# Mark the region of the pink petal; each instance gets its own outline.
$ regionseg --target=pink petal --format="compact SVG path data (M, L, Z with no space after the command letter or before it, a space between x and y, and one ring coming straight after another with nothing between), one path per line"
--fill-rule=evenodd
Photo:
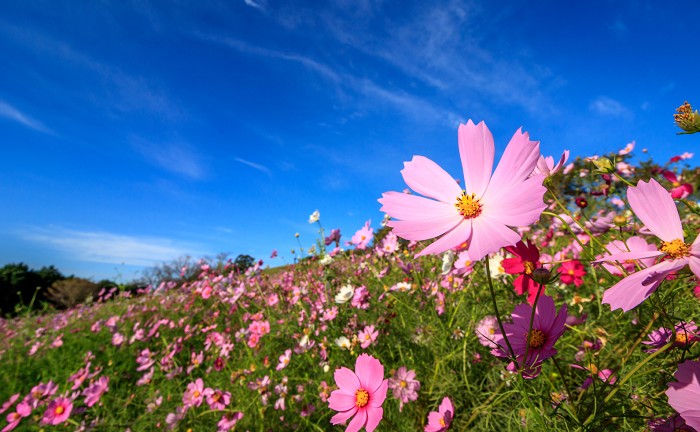
M358 409L357 414L351 421L347 427L345 432L356 432L360 430L366 424L367 420L367 409Z
M477 197L481 197L486 190L492 173L495 149L493 137L491 133L483 121L476 125L470 120L465 124L460 124L458 131L458 135L459 151L463 169L465 188L468 193L474 193Z
M457 198L461 195L462 190L453 177L451 176L432 160L422 156L414 156L412 161L404 163L404 168L401 172L406 183L410 188L422 195L447 203L452 204L456 203Z
M488 254L498 251L502 247L515 245L520 239L520 235L515 232L502 223L496 220L487 217L483 215L476 218L472 219L472 234L469 243L468 251L470 258L474 261L478 261Z
M372 394L370 398L370 406L377 408L381 406L386 398L386 394L388 389L388 380L385 379L377 389Z
M620 281L612 287L605 291L602 303L610 305L612 310L619 308L626 312L632 309L638 305L653 293L668 274L685 266L687 262L686 258L677 260L665 261L648 268L641 270L630 275Z
M700 258L699 258L695 256L691 256L688 260L688 263L691 270L697 277L700 277Z
M450 399L446 396L441 403L439 407L439 412L444 415L445 413L449 411L450 413L454 414L454 409Z
M329 408L336 411L342 412L350 410L354 407L356 407L356 397L354 393L352 394L347 393L342 390L334 390L328 400L329 404Z
M355 368L360 384L361 388L367 390L370 394L373 393L381 386L384 379L384 368L380 361L373 357L367 354L361 354L356 360L356 364Z
M416 255L417 257L429 254L438 254L450 249L456 248L468 240L472 231L471 227L473 223L469 220L466 220L429 245Z
M520 183L513 183L502 185L494 178L482 200L484 211L490 217L510 226L529 226L538 220L546 205L543 200L546 189L542 184L545 177L541 175L536 175Z
M419 220L439 217L454 216L461 217L455 205L459 196L461 196L461 192L454 196L452 203L447 203L426 198L420 196L397 192L384 192L382 197L378 200L383 206L379 209L395 218L405 220Z
M629 187L627 193L628 201L635 214L650 231L658 237L665 241L671 241L677 239L683 239L683 233L678 210L669 192L665 189L654 179L650 179L648 183L644 183L641 179L638 183L636 187Z
M330 422L334 425L345 423L348 419L357 413L358 409L355 405L354 408L347 411L339 412L331 418Z
M452 216L421 220L402 220L404 221L392 220L386 224L393 228L394 234L405 239L417 241L425 240L437 237L452 230L461 223L468 224L460 215L450 215Z
M362 387L359 378L354 372L349 369L345 367L341 367L335 371L334 376L336 383L341 390L346 393L354 395L357 390Z
M507 185L520 184L531 175L536 165L540 155L539 148L539 142L534 141L530 141L528 133L523 133L520 128L512 137L502 156L489 184L489 188L494 187L501 188Z
M657 250L649 251L640 251L622 252L604 256L600 259L593 261L595 264L603 262L613 262L617 261L623 263L628 260L642 259L646 258L650 258L660 256L665 253Z
M367 422L365 426L367 432L373 432L383 417L383 408L375 408L373 407L366 410L367 414Z

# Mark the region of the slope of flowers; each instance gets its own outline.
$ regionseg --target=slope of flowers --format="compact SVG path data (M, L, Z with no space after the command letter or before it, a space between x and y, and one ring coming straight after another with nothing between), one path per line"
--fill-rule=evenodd
M242 275L201 265L197 281L163 285L134 297L123 294L63 312L0 321L0 430L239 430L243 431L412 430L679 430L698 426L698 364L697 329L699 289L694 264L672 267L645 298L627 312L611 311L603 294L629 274L669 261L653 251L686 252L674 239L657 240L647 218L631 212L627 202L627 187L654 178L677 203L686 245L694 241L700 220L692 186L699 174L680 165L692 155L684 154L662 166L649 162L630 165L632 144L609 158L578 159L565 168L543 158L529 169L542 177L526 187L547 205L537 224L518 229L524 242L472 249L451 239L440 254L413 258L431 244L426 236L403 240L386 225L374 231L369 222L344 245L337 229L324 239L322 228L314 253L289 266L271 269L257 265ZM457 224L465 214L482 217L472 199L461 198L452 219ZM524 219L531 218L532 207L521 201ZM613 263L605 255L626 254ZM415 232L402 224L398 233ZM471 261L469 253L487 257ZM320 213L308 220L320 224ZM406 199L392 196L393 204Z

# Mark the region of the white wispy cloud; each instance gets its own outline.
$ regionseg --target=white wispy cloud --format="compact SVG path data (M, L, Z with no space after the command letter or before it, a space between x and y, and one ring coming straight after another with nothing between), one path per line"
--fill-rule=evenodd
M203 163L197 152L189 144L181 142L167 143L155 143L139 138L132 138L132 143L135 149L145 157L149 162L166 170L172 172L197 180L202 179L206 171Z
M244 3L249 6L264 11L265 9L266 2L265 1L257 0L244 0Z
M150 266L186 255L193 256L205 256L200 245L184 243L165 238L141 236L132 236L100 231L85 231L66 229L61 227L51 226L49 227L32 227L18 233L19 237L29 241L39 243L49 248L57 250L78 261L141 266Z
M51 134L54 133L39 121L25 114L13 106L1 100L0 101L0 117L3 117L21 124L37 131L45 133Z
M591 102L589 106L590 110L597 114L604 116L623 117L630 117L633 113L621 103L616 100L606 96L600 96Z
M270 177L272 176L272 173L270 169L263 165L253 162L237 157L234 159L238 162L264 173L265 174Z

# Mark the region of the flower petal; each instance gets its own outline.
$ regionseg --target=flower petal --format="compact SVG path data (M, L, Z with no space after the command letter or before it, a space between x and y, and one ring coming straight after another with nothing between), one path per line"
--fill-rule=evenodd
M361 388L365 389L370 393L374 393L375 390L380 387L384 378L384 368L380 361L370 355L362 353L356 360L355 370L360 383Z
M414 156L410 162L405 162L404 168L401 172L406 183L413 190L427 197L436 199L445 203L454 204L463 191L453 177L432 160L422 156Z
M403 221L393 220L389 221L387 225L393 228L394 234L408 240L421 241L437 237L452 230L461 223L466 223L462 217L453 215L452 216L421 220L401 220Z
M348 426L345 432L358 432L366 424L367 420L367 409L358 409L357 414L351 421Z
M382 198L378 200L382 205L380 210L395 218L403 220L419 220L439 217L456 216L462 219L455 205L460 194L454 196L454 202L450 204L419 196L400 192L391 191L382 194Z
M357 375L351 370L345 367L341 367L335 371L334 376L336 383L340 389L342 391L348 394L354 394L361 387L361 383Z
M499 189L507 185L516 185L521 183L531 175L536 165L540 155L539 148L539 142L529 140L529 135L527 132L523 133L521 129L517 130L511 139L492 176L489 188L495 187Z
M490 186L482 200L484 212L488 212L488 216L499 221L503 224L516 227L521 226L528 226L536 222L547 205L542 201L546 190L542 183L545 177L541 175L536 175L522 182L516 183L500 184L496 178L492 179Z
M388 380L384 379L381 384L372 394L370 398L370 406L375 407L380 407L383 403L386 398L388 387Z
M469 243L468 251L470 258L474 261L478 261L488 254L498 251L502 247L514 245L521 239L520 235L515 232L502 223L494 219L482 215L472 220L472 234Z
M350 410L354 407L356 407L356 395L348 393L342 390L334 390L328 399L329 408L336 411L342 412Z
M383 408L369 408L366 410L367 414L367 422L365 426L367 432L373 432L383 417Z
M664 188L654 179L650 179L648 184L640 180L636 187L629 187L627 191L628 202L635 214L650 231L655 235L665 241L671 241L677 239L683 239L683 232L679 215L678 210L669 192Z
M619 308L626 312L637 306L654 292L668 274L685 266L689 260L686 259L679 259L677 260L665 261L634 273L626 277L604 292L602 303L610 305L612 310Z
M458 131L458 141L460 157L463 169L465 189L469 193L474 193L477 197L481 197L487 189L491 176L493 167L495 147L493 137L491 133L483 121L476 125L470 120L465 124L460 124Z
M472 224L468 219L459 224L450 231L426 247L415 256L417 257L429 254L438 254L450 249L454 248L469 240L472 229L471 230Z
M333 425L341 424L345 423L348 419L357 413L358 409L356 406L354 408L347 411L338 412L338 413L333 416L330 420Z
M605 255L601 258L592 262L596 264L603 262L613 262L617 261L623 263L628 260L642 259L646 258L650 258L660 256L665 254L661 251L655 250L648 251L637 251L625 252L617 253L609 255Z

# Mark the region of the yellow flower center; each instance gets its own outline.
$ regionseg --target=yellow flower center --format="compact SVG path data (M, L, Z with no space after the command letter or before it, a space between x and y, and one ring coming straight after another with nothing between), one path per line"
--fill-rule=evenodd
M686 345L688 341L688 337L687 333L683 332L677 332L675 336L675 342L682 345Z
M407 382L405 380L401 380L400 383L400 387L404 388L407 387Z
M55 408L55 410L54 414L57 415L61 415L65 410L65 408L63 406L59 405L59 406Z
M195 390L193 394L193 398L199 398L201 394L199 391Z
M445 427L446 425L446 424L443 417L441 417L439 421L439 423L441 427Z
M535 265L533 262L527 261L523 261L524 268L525 274L529 275L532 274L535 269Z
M528 333L527 340L530 348L537 349L543 346L545 342L546 338L545 333L537 329L533 329Z
M690 255L690 245L684 243L682 239L678 238L673 240L669 242L662 242L660 250L665 253L671 257L675 259L688 256Z
M478 199L476 199L474 194L467 195L465 190L463 191L461 196L457 198L457 202L455 205L461 215L466 219L470 219L479 216L482 211L482 207Z
M588 368L591 373L592 374L596 374L598 373L598 369L596 365L592 363L590 363L588 367Z
M362 389L358 389L356 393L356 406L359 408L365 407L368 403L369 401L369 394L366 390Z

